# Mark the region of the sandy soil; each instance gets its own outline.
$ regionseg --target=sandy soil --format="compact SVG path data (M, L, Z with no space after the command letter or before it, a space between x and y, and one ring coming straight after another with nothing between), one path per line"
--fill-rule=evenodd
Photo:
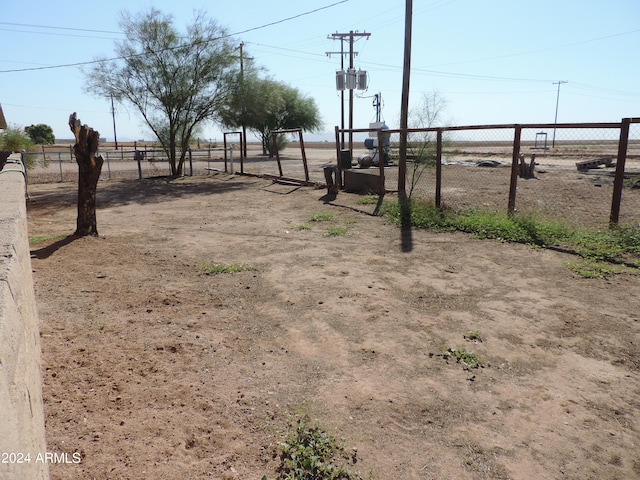
M32 262L41 324L45 407L48 449L58 453L81 452L82 462L51 465L52 479L257 479L277 476L279 445L302 414L358 452L349 465L365 479L640 479L640 277L622 274L605 280L577 278L566 265L578 259L564 253L476 239L463 235L401 230L371 214L375 206L357 205L358 196L341 193L331 202L322 190L274 184L261 178L214 175L186 179L100 182L98 197L98 238L63 237L75 228L75 185L70 183L31 185L29 211L30 236L62 236L32 245ZM447 349L463 347L476 353L486 366L470 370L443 354ZM238 273L206 275L203 265L221 264L249 267ZM320 212L332 215L329 221L312 222L309 217ZM347 235L328 236L329 229L347 228ZM472 330L480 334L483 341L465 339Z

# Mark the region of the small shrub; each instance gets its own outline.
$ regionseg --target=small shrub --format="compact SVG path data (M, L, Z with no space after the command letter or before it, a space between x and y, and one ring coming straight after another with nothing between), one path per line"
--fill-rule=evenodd
M298 231L309 230L312 228L308 225L304 224L299 224L301 225L295 225L291 227L293 229L291 230Z
M320 222L329 221L333 218L332 214L328 213L315 213L310 216L310 221L315 222Z
M483 337L479 331L477 330L472 330L468 332L464 335L464 339L471 341L483 342Z
M466 367L464 368L473 369L481 367L484 367L484 363L474 352L468 351L464 345L454 348L450 348L445 352L445 356L454 357L458 363L461 363Z
M357 199L355 203L359 205L375 205L379 202L378 197L374 196L368 196L361 198Z
M332 237L341 236L347 235L349 230L348 227L335 227L330 229L324 234L324 235L328 237Z
M341 445L330 435L318 427L309 426L309 419L305 417L298 421L295 434L290 435L282 445L281 462L279 469L280 474L276 480L361 480L360 476L350 471L345 466L349 459ZM267 480L267 476L263 476L261 480ZM351 460L355 462L355 453Z
M211 265L207 264L203 264L202 267L206 275L211 275L232 273L236 273L247 270L254 270L250 267L234 263L229 265L221 264L215 264Z
M584 278L598 278L600 279L609 277L616 274L621 273L621 268L613 267L610 264L586 260L582 262L571 262L566 266L577 275Z

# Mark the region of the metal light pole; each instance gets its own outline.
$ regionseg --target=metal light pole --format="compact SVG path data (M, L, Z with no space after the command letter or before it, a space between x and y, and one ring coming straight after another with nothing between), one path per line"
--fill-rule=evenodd
M552 147L555 147L556 129L555 124L557 124L558 109L559 101L560 88L561 84L568 83L568 81L557 81L559 82L554 82L551 84L556 84L558 85L557 92L557 96L555 113L554 126L552 143Z

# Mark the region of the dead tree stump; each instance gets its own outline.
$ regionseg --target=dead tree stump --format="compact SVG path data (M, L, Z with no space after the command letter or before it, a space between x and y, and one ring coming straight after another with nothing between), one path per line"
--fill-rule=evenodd
M520 160L519 165L519 177L529 179L535 176L534 172L535 168L535 159L536 155L532 153L530 164L527 164L524 154L520 154L519 159Z
M99 136L98 132L86 125L82 125L75 112L69 118L69 126L75 137L76 142L73 148L73 152L79 167L78 186L78 198L77 205L78 209L77 226L74 236L98 236L96 216L96 194L97 184L104 161L101 156L97 155Z

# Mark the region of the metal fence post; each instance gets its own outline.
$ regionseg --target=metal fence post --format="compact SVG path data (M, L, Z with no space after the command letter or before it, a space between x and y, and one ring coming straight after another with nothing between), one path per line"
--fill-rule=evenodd
M239 133L240 137L240 143L241 147L240 158L240 173L244 175L244 161L247 155L246 135L241 132ZM302 140L302 131L300 134ZM305 160L305 166L306 164L306 158ZM244 128L243 126L243 130L244 132ZM303 148L303 152L304 154L304 150Z
M623 118L621 123L620 136L618 147L614 185L609 224L611 228L618 224L619 218L621 199L624 182L625 165L627 155L629 131L631 120L630 118Z
M341 151L340 134L340 130L338 126L335 126L336 155L337 167L337 182L340 189L344 188L343 187L343 175L342 170ZM344 132L342 132L342 137L344 143Z
M223 140L224 158L224 169L225 173L228 173L227 166L227 137L225 133L224 136Z
M379 195L385 196L386 191L386 183L384 167L385 167L384 139L383 135L383 131L380 127L377 132L377 151L379 166L379 178L380 176Z
M192 154L192 150L190 147L188 151L189 153L189 158L190 172L190 176L193 176L193 163Z
M135 157L136 156L138 171L139 176L139 180L142 180L142 174L141 159L141 155L137 154L137 150L136 153Z
M442 165L443 133L442 129L437 129L437 141L436 145L437 149L436 154L436 176L435 199L435 204L437 208L441 208L441 198L442 176Z
M106 160L108 172L108 179L111 180L111 174L109 156L109 152L107 151L105 152L106 158Z
M512 216L515 211L517 185L518 171L518 167L520 148L522 127L517 123L514 128L513 154L512 159L511 174L508 207L508 215Z

